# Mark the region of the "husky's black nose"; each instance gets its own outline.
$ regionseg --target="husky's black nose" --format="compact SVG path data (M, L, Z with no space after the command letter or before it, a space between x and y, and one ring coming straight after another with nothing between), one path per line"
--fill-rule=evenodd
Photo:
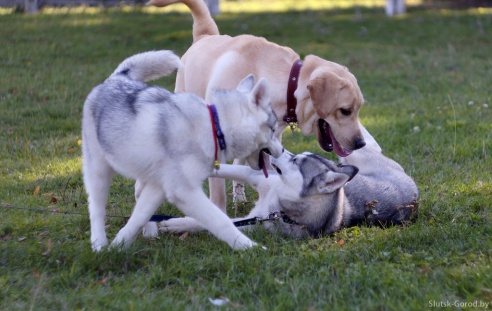
M360 149L364 147L366 144L366 143L363 138L358 138L355 142L354 146L354 150Z

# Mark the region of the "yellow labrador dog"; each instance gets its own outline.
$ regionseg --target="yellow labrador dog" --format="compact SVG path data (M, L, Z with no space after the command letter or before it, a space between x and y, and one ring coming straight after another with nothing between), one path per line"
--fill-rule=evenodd
M316 133L319 146L326 151L335 151L338 156L348 156L352 151L363 147L365 143L359 126L358 117L360 108L364 101L363 96L355 78L346 67L323 59L314 55L309 55L301 62L299 55L290 48L277 45L263 38L250 35L241 35L234 37L221 35L203 0L152 0L147 4L161 7L180 2L185 4L190 10L194 20L193 29L193 43L182 58L184 66L178 70L175 92L193 92L210 102L212 90L216 88L234 88L245 75L252 74L257 78L264 77L269 82L273 110L277 114L279 122L275 135L279 140L286 126L296 124L305 135ZM225 211L226 200L224 180L211 178L210 183L211 200Z

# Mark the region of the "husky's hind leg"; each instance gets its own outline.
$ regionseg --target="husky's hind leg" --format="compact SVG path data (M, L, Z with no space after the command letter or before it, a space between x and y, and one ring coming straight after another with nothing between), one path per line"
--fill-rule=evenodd
M126 225L121 229L111 244L111 247L117 246L128 247L135 239L142 229L149 221L152 215L163 201L165 197L162 187L146 182L142 189L132 214Z
M147 238L154 238L158 236L159 229L158 228L157 223L153 222L149 222L143 226L142 232L143 236ZM145 186L145 183L142 181L137 179L135 185L135 199L137 202L139 198L141 194L141 193Z
M99 251L108 243L105 230L106 206L111 181L114 173L112 169L102 156L91 154L90 156L84 157L84 182L87 194L88 194L88 204L90 217L91 231L91 243L93 251Z

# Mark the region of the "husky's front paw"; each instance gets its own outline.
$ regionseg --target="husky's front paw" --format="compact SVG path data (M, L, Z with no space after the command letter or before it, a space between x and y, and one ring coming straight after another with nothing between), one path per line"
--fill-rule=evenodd
M158 235L159 230L158 229L157 223L153 222L148 222L142 229L142 233L145 238L150 238L148 239L156 238Z
M245 202L246 201L245 186L244 184L239 182L233 181L233 200L234 204L237 204L241 202Z
M123 250L128 248L135 240L137 235L138 235L139 231L134 229L135 228L127 228L128 224L123 228L122 228L111 243L110 245L110 249L114 249Z
M249 239L249 238L244 235L239 235L231 247L235 250L244 250L249 249L258 245L257 243Z

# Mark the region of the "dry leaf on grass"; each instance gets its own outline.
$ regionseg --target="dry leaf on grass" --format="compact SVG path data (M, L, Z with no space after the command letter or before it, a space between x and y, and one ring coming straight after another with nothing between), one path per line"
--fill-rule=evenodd
M38 195L40 191L41 187L39 184L38 187L37 185L33 193L34 195Z
M98 284L103 285L107 285L107 284L109 280L109 276L107 276L103 277L100 281L99 279Z
M42 256L46 256L49 255L51 251L52 241L50 238L47 242L47 250L41 254L44 255Z
M37 271L33 268L32 271L33 274L37 279L41 279L42 277L42 275Z
M179 240L183 241L189 234L189 232L184 232L179 238Z

